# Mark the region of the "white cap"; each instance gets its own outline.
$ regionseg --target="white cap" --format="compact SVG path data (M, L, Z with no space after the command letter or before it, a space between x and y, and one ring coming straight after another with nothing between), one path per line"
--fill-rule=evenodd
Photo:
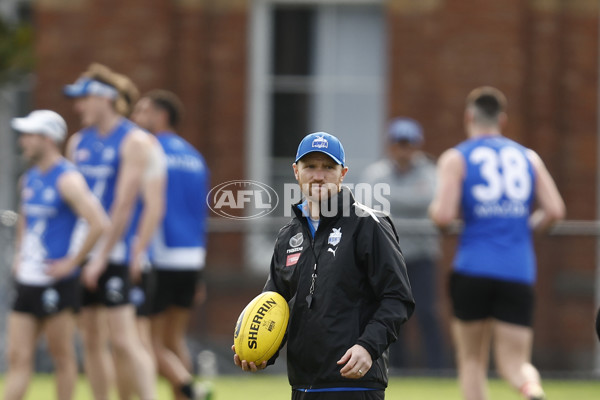
M67 131L67 126L65 120L56 112L49 110L36 110L31 112L28 116L21 118L12 118L11 125L14 130L24 133L45 135L53 139L58 142L61 142L65 139Z

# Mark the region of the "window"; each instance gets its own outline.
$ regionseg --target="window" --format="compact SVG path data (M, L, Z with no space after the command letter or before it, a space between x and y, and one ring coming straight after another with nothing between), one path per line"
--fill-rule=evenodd
M295 183L291 166L299 142L308 132L325 131L338 136L344 145L350 169L346 181L355 182L361 170L381 154L383 121L385 117L385 36L384 9L380 1L343 1L313 2L271 1L254 1L250 56L251 75L249 96L250 112L249 146L247 162L249 178L270 184L282 197L285 183ZM261 235L251 234L251 256L258 258L256 265L267 266L273 243L274 231L265 237L266 247L259 244ZM273 215L284 215L282 201ZM255 250L265 247L266 257Z

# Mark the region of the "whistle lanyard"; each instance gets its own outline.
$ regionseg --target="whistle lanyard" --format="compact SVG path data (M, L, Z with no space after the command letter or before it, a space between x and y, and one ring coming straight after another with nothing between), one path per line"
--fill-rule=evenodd
M315 290L317 275L317 271L318 257L314 249L314 242L316 234L320 221L315 221L311 219L308 210L308 206L307 201L305 201L298 205L298 208L306 219L309 231L312 237L311 242L311 248L315 261L313 269L311 276L311 282L309 290L309 294L305 297L307 304L308 308L311 309Z
M311 276L311 284L309 289L309 293L306 297L307 304L309 309L311 308L315 286L317 275L317 264L315 261L313 272Z
M311 283L309 289L309 293L306 297L306 300L308 308L311 309L312 304L314 296L318 271L317 267L318 265L318 256L315 251L314 246L315 237L316 229L315 232L311 231L312 237L311 243L310 247L315 261L314 263L313 270L311 276ZM309 230L312 226L311 221L307 219Z

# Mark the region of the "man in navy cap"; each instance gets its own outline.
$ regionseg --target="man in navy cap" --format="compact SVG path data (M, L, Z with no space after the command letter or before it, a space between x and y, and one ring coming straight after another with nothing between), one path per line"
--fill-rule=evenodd
M433 198L436 184L435 162L421 150L424 140L423 130L420 124L412 118L400 117L394 119L389 123L387 133L387 157L367 167L359 181L371 184L388 184L389 190L390 213L392 218L428 220L428 208ZM415 315L417 320L423 358L423 364L411 366L432 369L442 368L444 364L444 349L437 309L438 295L437 297L436 267L440 254L439 235L426 232L415 234L414 230L400 229L399 235L402 249L415 298L419 305ZM407 343L402 338L390 349L390 362L393 368L410 367Z
M279 233L272 258L269 277L263 291L277 291L290 303L290 317L287 334L287 363L289 380L292 387L292 399L345 399L384 399L387 382L388 346L397 338L401 324L407 321L414 309L414 305L407 274L394 226L388 217L355 201L349 189L341 184L348 170L343 146L336 137L324 132L318 132L306 136L299 145L293 169L304 198L292 207L294 217ZM277 354L270 360L259 365L243 360L236 354L233 361L245 371L255 371L275 362Z

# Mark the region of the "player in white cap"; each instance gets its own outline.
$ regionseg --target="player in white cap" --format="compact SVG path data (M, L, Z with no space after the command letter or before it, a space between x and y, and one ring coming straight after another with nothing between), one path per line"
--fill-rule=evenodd
M74 313L79 308L79 267L99 237L108 226L108 219L100 204L90 191L84 179L74 165L61 156L60 147L66 136L66 123L60 115L50 110L36 110L26 117L12 119L12 127L20 133L19 142L23 150L23 155L30 165L20 181L19 188L21 194L20 213L17 229L16 242L17 246L12 270L16 283L17 294L8 322L7 342L8 366L4 389L4 400L16 400L24 397L32 371L37 340L41 333L45 334L51 356L54 360L57 398L63 400L71 399L77 378L77 367L74 345L75 320ZM82 218L89 226L82 245L76 249L72 246L72 235L78 217Z

